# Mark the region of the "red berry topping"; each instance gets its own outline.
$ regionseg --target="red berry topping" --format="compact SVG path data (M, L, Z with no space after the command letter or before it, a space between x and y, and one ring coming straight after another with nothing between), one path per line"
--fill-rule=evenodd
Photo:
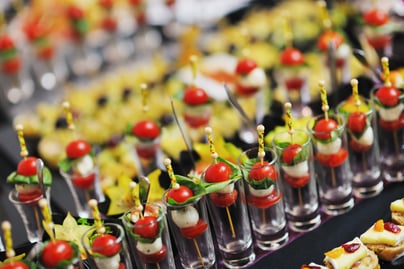
M360 248L361 245L358 243L352 243L348 244L343 244L342 247L347 253L353 253Z
M382 105L387 106L394 106L398 104L399 102L399 98L401 94L400 90L394 87L390 86L381 86L376 92L376 96Z
M389 21L389 17L387 13L385 11L378 9L374 8L376 9L372 9L364 13L363 18L365 23L375 26L380 26L385 24Z
M298 49L294 48L287 48L281 53L280 58L280 60L282 65L291 66L295 66L300 65L304 63L304 56Z
M336 48L338 48L344 41L344 37L340 34L336 32L329 30L327 30L322 34L318 40L317 44L320 50L325 51L328 49L330 41L333 41Z
M236 73L242 75L246 75L250 72L257 67L257 63L253 60L248 58L244 58L244 59L239 60L236 67Z
M92 148L91 147L90 143L84 140L81 139L70 142L67 146L66 149L67 158L74 159L82 157L90 153Z
M384 229L393 233L400 233L401 229L395 224L391 222L385 222L384 225Z
M218 162L211 165L206 169L204 178L206 182L213 183L221 182L229 180L232 173L230 166L223 162Z
M133 127L131 131L133 135L139 137L137 138L146 139L153 139L157 138L160 134L160 129L158 125L155 122L147 120L143 120L138 122L137 122Z
M19 162L17 169L17 173L20 175L27 176L31 176L36 175L37 171L36 166L36 162L37 158L35 157L27 157Z
M188 87L187 87L184 92L183 99L184 102L189 105L199 105L207 103L209 101L209 97L205 90L201 88L192 86Z

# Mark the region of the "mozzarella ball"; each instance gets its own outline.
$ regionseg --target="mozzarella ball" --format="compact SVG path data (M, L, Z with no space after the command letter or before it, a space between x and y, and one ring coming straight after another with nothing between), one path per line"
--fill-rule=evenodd
M272 185L268 188L264 189L254 189L252 186L248 185L249 190L250 194L255 196L258 197L263 197L267 196L272 193L274 189L274 185Z
M404 104L401 103L395 107L389 108L380 107L379 114L381 118L385 121L394 121L399 119L402 112L404 108Z
M39 186L38 184L15 184L15 188L19 194L20 193L23 194L32 193L41 188Z
M244 86L247 87L261 87L265 85L266 83L266 76L264 70L260 68L255 68L249 73L245 76L241 77L239 83Z
M292 177L298 177L307 176L309 169L308 162L306 161L304 161L297 164L289 166L282 166L282 168L286 174L287 174Z
M77 161L75 164L74 169L78 171L81 175L87 175L91 173L94 167L94 163L93 158L89 155L85 155L85 156L77 160Z
M94 260L96 264L98 269L118 269L120 264L120 257L119 253L111 257L94 257Z
M316 144L318 152L323 154L326 155L336 154L340 149L342 144L342 142L340 138L338 138L333 141L326 144L325 144L318 142Z
M171 211L171 214L173 222L180 228L185 228L195 226L198 222L199 218L199 214L198 212L193 206L189 205L181 209Z
M229 184L221 190L220 190L216 192L221 193L225 194L228 193L232 193L234 189L234 183L231 183Z
M368 127L359 139L356 139L356 138L352 136L352 140L353 139L358 143L362 145L364 145L368 146L373 144L374 140L374 136L373 129L370 127Z
M151 255L157 253L162 249L163 245L161 237L157 237L154 242L150 243L145 243L138 241L136 247L138 251L146 255Z

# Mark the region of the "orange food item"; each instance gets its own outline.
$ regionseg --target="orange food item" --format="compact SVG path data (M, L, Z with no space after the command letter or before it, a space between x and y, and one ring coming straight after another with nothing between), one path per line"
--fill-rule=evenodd
M384 221L381 219L380 219L377 221L376 222L374 226L374 230L380 232L384 231Z

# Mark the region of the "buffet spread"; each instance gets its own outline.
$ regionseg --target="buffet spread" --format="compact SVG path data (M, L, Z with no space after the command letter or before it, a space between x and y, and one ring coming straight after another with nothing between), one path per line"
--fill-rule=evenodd
M1 110L7 122L3 124L0 148L4 161L12 164L0 187L2 200L9 204L2 225L0 268L285 268L400 268L404 254L404 199L399 190L404 179L404 127L403 56L400 52L403 3L399 1L326 1L207 1L111 0L66 2L38 0L27 3L12 0L1 18L0 46ZM351 214L380 200L384 203L373 218L339 240L328 241L315 235L328 237L327 227L333 227L344 218L356 226ZM306 241L318 252L312 256L301 250L305 257L287 257ZM7 219L9 210L17 212L18 219ZM24 234L14 234L19 226Z

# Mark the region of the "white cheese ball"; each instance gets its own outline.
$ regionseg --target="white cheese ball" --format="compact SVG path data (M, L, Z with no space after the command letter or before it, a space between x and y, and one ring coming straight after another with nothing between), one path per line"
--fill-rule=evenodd
M216 192L219 193L225 194L228 193L232 193L234 189L234 183L231 183L229 184L225 187L222 189Z
M266 83L266 75L263 69L259 68L255 68L249 73L245 76L242 76L240 79L239 83L244 86L247 87L261 87L265 85Z
M265 197L272 193L274 189L274 185L272 185L268 188L264 189L254 189L252 186L248 185L249 190L250 194L251 194L257 197Z
M340 149L341 148L342 142L340 138L338 138L333 141L326 144L320 143L322 142L317 142L316 144L318 152L323 154L326 155L336 154Z
M94 257L94 260L96 264L98 269L118 269L120 264L120 257L119 253L111 257Z
M18 193L25 194L32 193L36 191L37 189L41 189L40 188L38 184L16 184L15 187Z
M91 173L94 167L94 163L93 158L89 155L85 155L76 161L74 168L76 170L82 175L87 175Z
M368 127L364 132L360 138L358 139L356 139L353 135L352 137L356 142L362 145L364 145L369 146L373 144L374 140L374 136L373 129L370 127Z
M379 114L382 120L383 119L385 121L394 121L399 119L402 112L404 108L404 104L401 103L395 107L389 108L380 107Z
M199 215L198 211L192 206L190 205L180 209L171 211L171 214L173 222L180 228L184 228L191 227L195 226L198 223L199 219Z
M307 176L309 169L308 162L306 161L304 161L297 164L289 166L282 166L283 171L287 174L292 177L298 177Z
M136 247L138 251L146 255L151 255L157 253L162 249L163 245L161 237L157 237L154 242L150 243L145 243L138 241Z
M350 46L344 43L339 46L336 51L336 57L338 58L342 58L346 59L351 56L351 51Z

